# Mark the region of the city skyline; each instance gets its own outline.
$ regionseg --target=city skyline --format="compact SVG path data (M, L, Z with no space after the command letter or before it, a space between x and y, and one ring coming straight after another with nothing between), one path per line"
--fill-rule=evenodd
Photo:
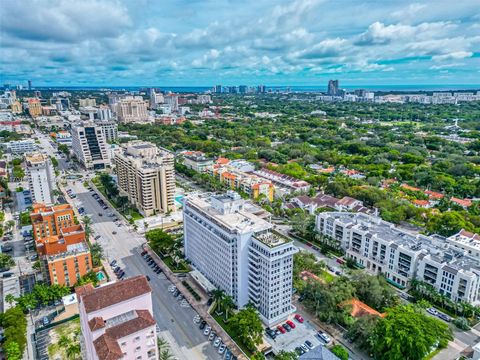
M30 79L35 86L201 86L220 84L258 84L304 86L324 84L330 79L339 79L341 83L354 86L427 84L431 85L478 84L480 61L480 14L474 1L459 1L454 4L444 1L431 1L392 3L347 1L342 5L316 0L299 0L291 2L251 2L209 1L195 2L180 0L159 6L151 1L130 2L107 0L74 2L51 0L39 1L6 2L0 10L0 33L3 55L0 63L1 83L26 83Z

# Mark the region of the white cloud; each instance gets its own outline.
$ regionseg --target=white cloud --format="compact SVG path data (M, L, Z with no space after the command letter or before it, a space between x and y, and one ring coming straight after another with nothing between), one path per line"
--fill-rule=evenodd
M432 57L432 60L437 61L453 60L457 60L471 57L473 54L472 52L464 51L456 51L458 52L447 53L449 54L437 55Z

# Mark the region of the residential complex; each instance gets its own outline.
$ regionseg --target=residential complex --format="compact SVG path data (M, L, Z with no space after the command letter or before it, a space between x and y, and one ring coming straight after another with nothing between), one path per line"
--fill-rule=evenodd
M50 206L54 202L53 191L55 188L55 180L53 168L50 158L46 155L42 153L36 152L37 153L32 153L25 156L26 165L29 187L33 202L36 203L42 203Z
M201 173L205 172L207 168L213 166L213 159L206 157L204 153L199 151L185 151L180 154L183 156L183 164L188 168Z
M258 209L244 200L235 192L229 190L226 194L210 196L194 196L186 198L184 209L184 234L185 256L210 282L230 296L238 307L242 307L251 302L256 306L264 322L269 326L286 319L295 309L292 304L292 283L293 255L297 250L292 242L273 231L273 226L257 214Z
M308 182L283 174L264 168L257 170L253 171L253 174L265 179L271 181L275 186L276 191L283 195L289 194L297 192L306 192L310 189L310 185Z
M87 98L85 99L79 99L79 107L95 107L96 105L96 100L92 98Z
M140 96L127 96L115 102L115 107L117 115L119 122L123 123L140 122L147 122L149 119L149 115L147 109L148 103Z
M158 359L156 323L153 317L152 291L145 276L135 276L122 281L111 283L95 288L90 284L75 289L78 298L81 329L81 358L87 360L107 360L134 359L151 360Z
M92 270L92 261L90 251L85 236L85 232L82 226L74 223L74 215L73 210L70 205L45 206L44 204L34 204L33 209L30 215L32 223L34 237L37 251L39 255L41 268L44 279L51 284L57 284L69 286L73 286L80 278Z
M164 213L175 209L174 200L175 188L174 158L173 154L164 149L160 149L153 144L148 142L138 141L131 141L124 145L115 155L116 172L118 177L118 184L120 191L126 194L130 202L137 207L140 212L146 216L150 216L156 213Z
M103 129L99 126L92 123L88 123L83 125L79 125L72 127L72 146L73 152L82 165L87 169L102 169L106 167L110 164L110 158Z
M447 239L438 235L428 236L420 234L414 234L400 229L391 224L376 217L360 213L332 212L325 212L317 215L316 222L316 228L318 232L336 240L346 252L346 257L352 259L360 266L373 273L382 273L389 282L401 288L407 287L413 278L429 283L440 293L455 301L463 301L475 304L480 304L480 270L478 252L473 251L466 246L469 237L473 239L474 234L463 232Z
M218 178L223 183L227 184L229 188L233 190L236 189L247 194L252 198L257 199L261 194L270 201L273 201L274 195L274 186L272 182L256 175L253 173L255 168L253 164L243 159L239 159L231 161L225 158L218 158L215 164L205 169L209 174Z

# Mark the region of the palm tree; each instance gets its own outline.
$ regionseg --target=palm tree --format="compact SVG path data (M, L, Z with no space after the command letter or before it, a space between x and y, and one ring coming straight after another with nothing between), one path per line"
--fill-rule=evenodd
M225 311L225 320L228 321L228 315L230 311L235 305L235 304L232 297L228 295L227 295L223 297L222 304Z
M89 238L90 232L90 227L92 223L92 219L88 216L83 216L82 218L82 222L84 226L85 231L87 239Z
M212 291L212 296L214 300L217 305L217 308L220 309L222 301L225 296L225 292L224 291L219 289L216 289Z
M161 351L159 355L159 360L173 360L174 358L173 354L169 351L171 350L166 349L166 350Z
M71 345L71 340L66 335L62 335L59 339L58 343L59 347L63 348L67 350Z
M80 344L73 344L67 348L66 353L68 359L76 359L79 357L77 356L81 354Z

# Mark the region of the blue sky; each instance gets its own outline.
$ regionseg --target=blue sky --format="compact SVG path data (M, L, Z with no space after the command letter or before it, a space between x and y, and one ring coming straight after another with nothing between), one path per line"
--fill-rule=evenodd
M5 0L0 8L0 83L25 83L30 78L35 85L195 86L219 84L322 85L331 78L339 79L343 85L423 84L480 84L480 8L478 0L379 1L331 0L134 0L130 1L110 0Z

